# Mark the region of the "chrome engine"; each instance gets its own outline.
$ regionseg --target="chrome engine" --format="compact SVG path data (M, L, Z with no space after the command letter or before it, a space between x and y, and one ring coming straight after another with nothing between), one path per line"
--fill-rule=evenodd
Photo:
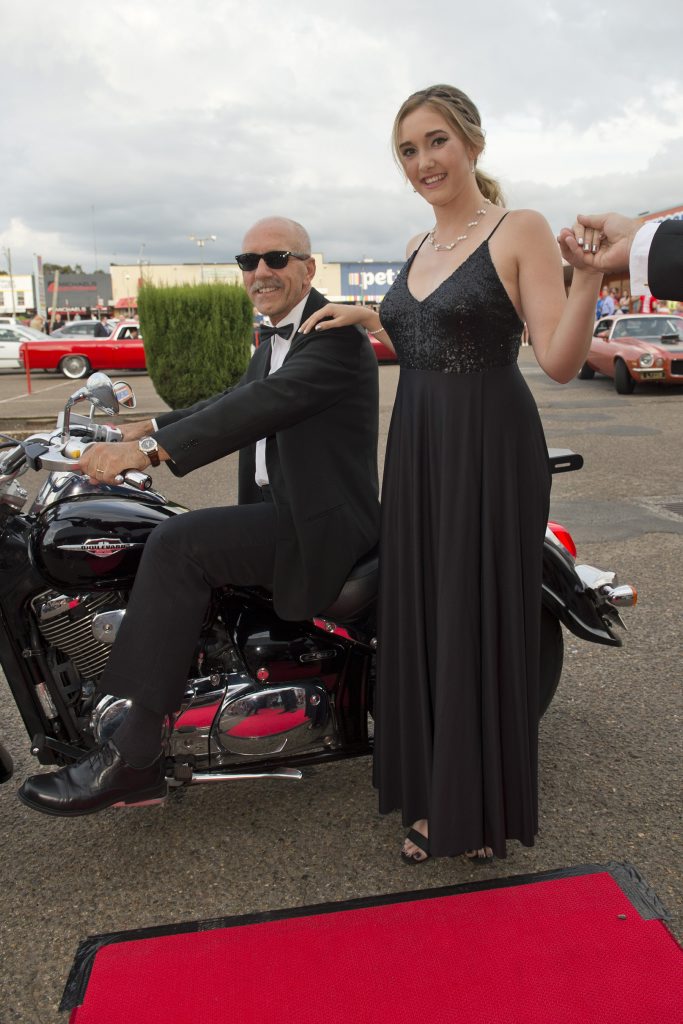
M336 748L339 739L333 702L324 685L316 679L287 681L267 685L250 677L224 629L217 626L205 646L213 652L210 661L226 670L210 671L209 675L189 679L185 699L168 738L168 755L180 762L187 761L196 769L205 771L269 758L286 757L303 752ZM96 684L104 669L124 612L120 593L66 595L47 590L33 599L32 606L40 632L49 647L52 667L72 702L91 694L83 708L89 720L89 730L97 743L105 742L120 724L129 702L109 695L96 698ZM60 660L60 653L68 658L79 674Z
M38 594L31 603L41 634L49 646L62 652L70 658L84 680L97 681L107 662L111 649L111 641L98 639L93 629L95 617L99 614L121 608L120 594L110 592L100 594L64 595L51 590Z
M245 673L219 674L194 681L170 737L170 754L179 759L188 758L199 768L233 766L264 758L287 757L305 750L333 749L338 742L333 704L324 686L314 681L304 681L266 686L257 683Z

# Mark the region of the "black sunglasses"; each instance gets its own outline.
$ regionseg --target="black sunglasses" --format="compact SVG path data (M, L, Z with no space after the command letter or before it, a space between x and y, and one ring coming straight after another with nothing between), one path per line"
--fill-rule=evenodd
M311 255L295 253L290 251L270 251L262 254L256 253L244 253L236 256L235 259L239 267L243 271L254 271L257 267L262 259L270 269L283 269L287 264L290 257L303 261L309 259Z

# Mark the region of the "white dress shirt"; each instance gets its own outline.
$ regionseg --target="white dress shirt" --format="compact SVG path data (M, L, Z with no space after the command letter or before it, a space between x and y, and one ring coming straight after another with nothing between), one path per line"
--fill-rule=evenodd
M630 253L629 266L631 296L647 296L650 292L648 284L648 262L650 246L655 233L660 226L659 222L648 221L635 234Z
M290 349L291 343L299 328L304 308L308 298L308 294L279 322L278 327L286 327L289 323L293 325L292 333L288 339L283 338L276 335L271 338L271 357L269 375L280 369ZM266 437L257 442L256 449L256 469L255 476L256 484L260 487L267 486L269 482L266 464Z

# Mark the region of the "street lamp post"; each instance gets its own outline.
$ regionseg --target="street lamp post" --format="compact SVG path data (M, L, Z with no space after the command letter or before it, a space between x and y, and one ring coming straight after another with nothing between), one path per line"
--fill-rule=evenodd
M6 257L8 267L12 300L12 313L14 319L16 316L16 302L13 278L11 255L9 247L3 249Z
M190 240L195 241L201 251L200 262L200 280L203 284L204 262L204 258L203 251L206 241L217 241L217 236L213 234L210 235L205 237L200 237L193 235L189 236Z

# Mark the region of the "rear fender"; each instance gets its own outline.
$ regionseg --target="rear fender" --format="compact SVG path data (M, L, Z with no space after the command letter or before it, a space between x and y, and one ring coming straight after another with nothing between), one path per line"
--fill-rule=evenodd
M546 540L544 544L542 597L543 605L552 613L573 633L580 638L591 642L613 646L622 646L622 641L599 611L597 598L594 591L586 587L577 574L571 557L560 548Z

